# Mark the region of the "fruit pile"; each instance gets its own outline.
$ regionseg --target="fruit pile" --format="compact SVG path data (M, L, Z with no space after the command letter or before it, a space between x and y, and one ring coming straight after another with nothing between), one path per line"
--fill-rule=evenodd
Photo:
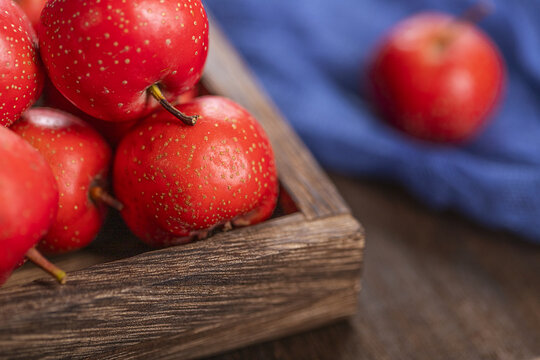
M11 0L0 0L0 43L2 50L0 93L0 286L13 270L27 259L36 262L62 282L66 274L41 256L40 252L61 253L79 249L89 244L100 230L109 207L118 210L133 233L146 243L159 247L180 244L207 237L211 231L258 223L271 216L277 201L278 185L273 151L265 131L247 111L231 100L214 96L197 97L197 85L202 73L208 51L208 21L201 0L149 0L142 2L119 0L20 0L19 4L27 13ZM30 107L38 100L44 88L41 102L47 107ZM112 178L114 197L108 187Z

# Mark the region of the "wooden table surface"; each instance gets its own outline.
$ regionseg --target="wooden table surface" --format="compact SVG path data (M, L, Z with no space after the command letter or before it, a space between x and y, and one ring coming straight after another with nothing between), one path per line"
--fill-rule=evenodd
M394 187L332 175L332 179L366 230L367 242L362 288L357 315L349 319L309 332L239 350L212 358L225 360L240 359L431 359L534 359L540 355L540 246L531 245L514 236L486 230L454 214L434 213Z

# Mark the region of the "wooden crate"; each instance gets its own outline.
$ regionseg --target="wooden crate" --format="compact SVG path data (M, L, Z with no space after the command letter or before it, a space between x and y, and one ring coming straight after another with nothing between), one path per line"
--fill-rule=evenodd
M244 106L263 124L274 146L280 181L296 203L298 212L276 217L259 225L216 234L207 240L160 250L152 250L136 240L125 228L117 215L111 218L95 244L80 252L53 258L69 271L67 284L61 287L28 264L17 271L0 291L0 358L19 359L97 358L102 359L175 359L201 357L304 330L353 314L356 309L364 243L363 231L331 183L261 89L215 24L211 30L211 48L204 76L204 86L212 93L230 97Z

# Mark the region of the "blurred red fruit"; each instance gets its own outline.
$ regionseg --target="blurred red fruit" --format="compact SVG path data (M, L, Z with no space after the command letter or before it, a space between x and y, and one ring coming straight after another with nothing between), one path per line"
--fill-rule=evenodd
M474 136L484 124L493 111L499 100L503 89L505 72L503 61L495 44L474 24L440 13L422 13L404 20L393 28L377 50L369 75L376 104L392 125L405 132L418 138L438 142L462 142Z

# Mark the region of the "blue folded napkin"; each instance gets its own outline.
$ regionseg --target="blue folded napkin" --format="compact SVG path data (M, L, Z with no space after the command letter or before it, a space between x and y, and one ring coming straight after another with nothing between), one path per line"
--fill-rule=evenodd
M476 2L465 0L270 0L206 0L205 4L219 21L227 34L254 71L270 95L320 162L327 168L351 174L387 179L398 182L434 209L454 209L489 227L510 230L535 242L540 241L540 0L493 1L496 10L479 24L500 47L508 67L508 77L506 95L495 118L476 141L461 147L447 147L427 144L412 140L388 127L376 117L362 91L366 63L379 38L396 22L414 13L425 10L439 10L458 15Z

